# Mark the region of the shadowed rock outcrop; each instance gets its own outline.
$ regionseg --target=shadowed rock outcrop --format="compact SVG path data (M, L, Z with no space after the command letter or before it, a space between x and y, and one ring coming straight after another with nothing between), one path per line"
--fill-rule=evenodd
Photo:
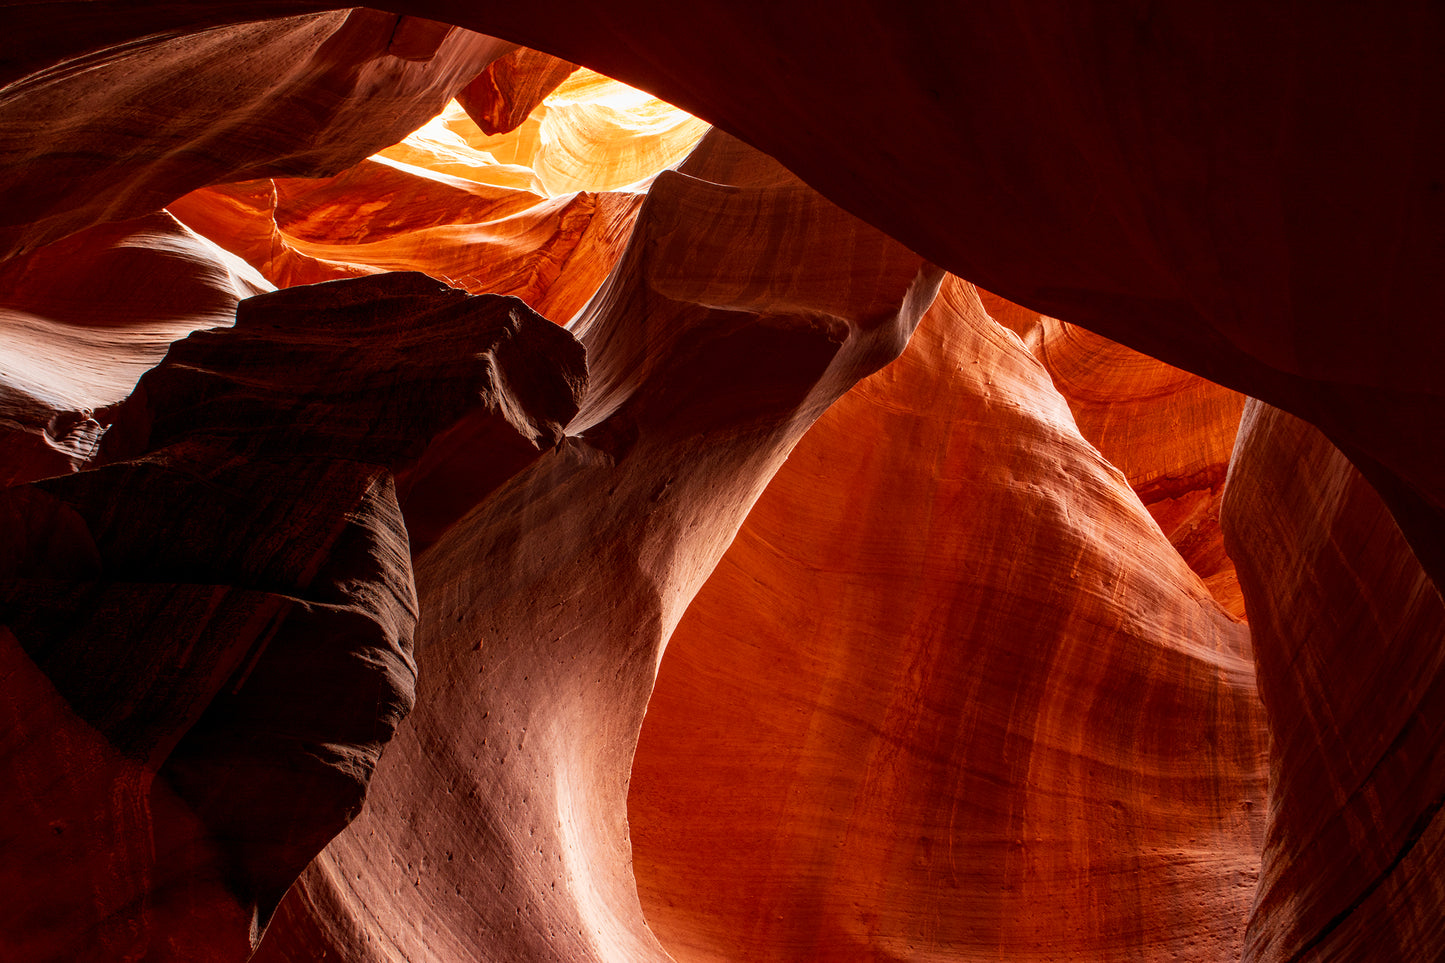
M1260 691L1273 731L1270 816L1259 889L1250 924L1245 960L1267 963L1298 960L1436 960L1445 952L1445 818L1440 817L1445 783L1445 608L1379 497L1348 460L1316 430L1288 414L1251 401L1244 418L1227 485L1223 517L1225 536L1237 564L1256 642Z
M183 817L133 823L135 855L116 866L105 825L82 824L82 841L61 837L70 857L44 905L27 905L6 927L5 940L38 960L123 958L138 943L148 960L183 959L210 940L206 959L240 959L297 873L356 813L381 748L413 703L416 602L402 505L415 505L418 535L435 538L468 505L557 443L585 382L582 350L571 337L512 298L468 296L421 275L397 274L272 293L242 303L234 327L180 340L123 405L104 439L98 468L0 492L12 537L0 568L0 623L55 689L7 688L8 698L69 706L48 711L83 749L42 759L51 730L29 730L7 756L9 782L25 784L80 767L75 787L50 782L40 798L61 820L93 803L97 779L86 761L98 754L132 804ZM20 837L0 858L11 878L44 865L61 841L38 832ZM486 461L429 446L459 437L485 445ZM116 890L115 900L91 900L97 885ZM73 924L51 930L45 920L67 914Z

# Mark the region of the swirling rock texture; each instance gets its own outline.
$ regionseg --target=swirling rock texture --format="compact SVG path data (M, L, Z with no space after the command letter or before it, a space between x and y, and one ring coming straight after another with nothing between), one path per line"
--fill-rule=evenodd
M1018 339L987 317L971 285L951 278L901 360L837 404L796 450L673 635L634 763L631 803L638 880L653 929L679 960L967 959L1032 960L1122 958L1212 961L1238 957L1253 892L1264 816L1264 727L1254 689L1248 631L1222 611L1147 515L1125 480L1080 436L1064 400ZM860 453L858 432L874 440Z
M435 113L491 61L513 49L512 44L426 20L360 9L246 23L194 32L176 31L171 17L158 16L152 33L143 29L120 48L46 63L0 87L0 206L4 209L0 257L22 253L90 225L153 212L186 191L216 182L277 174L308 175L338 172L402 137ZM13 58L24 66L34 50ZM141 28L146 18L141 14L131 26Z
M160 212L129 221L93 227L26 256L0 264L0 440L5 452L0 483L14 484L75 470L93 458L101 429L95 413L126 399L141 375L163 358L170 344L197 329L231 324L239 300L271 290L272 286L251 268Z
M1225 550L1218 517L1224 484L1245 396L1151 358L1087 330L1030 311L987 292L979 292L983 303L998 320L1016 332L1046 367L1057 389L1067 400L1081 434L1121 471L1173 546L1235 618L1246 614L1234 567Z
M245 259L275 284L285 286L391 270L419 270L476 293L501 293L521 297L544 315L566 321L581 308L622 252L641 201L641 191L620 189L682 159L706 127L697 120L651 97L586 70L537 103L533 116L514 133L487 135L456 104L402 142L330 179L277 178L205 188L173 201L167 209L191 227ZM553 70L552 59L532 55L544 72ZM607 151L588 151L587 144L606 143ZM535 97L541 92L527 87L515 95Z
M1270 822L1259 890L1248 936L1249 958L1262 961L1310 959L1436 959L1445 947L1445 917L1440 912L1445 845L1438 813L1445 798L1442 737L1445 733L1445 607L1379 497L1348 460L1316 430L1294 417L1252 400L1246 412L1228 486L1223 519L1230 549L1238 563L1259 652L1259 686L1272 723Z
M335 172L397 137L520 43L602 70L693 110L781 160L813 188L937 263L1040 315L1081 326L1314 422L1376 489L1397 524L1397 537L1353 536L1361 503L1341 504L1335 488L1264 526L1258 498L1242 495L1237 523L1224 518L1252 623L1262 622L1252 640L1274 746L1272 795L1261 885L1242 954L1248 959L1438 959L1445 953L1432 921L1445 917L1445 898L1432 871L1437 803L1431 660L1440 647L1435 631L1414 615L1392 623L1389 610L1417 611L1368 575L1399 572L1400 581L1435 593L1445 579L1445 456L1437 443L1441 415L1445 77L1437 70L1445 24L1437 6L1417 0L1380 9L1330 3L1285 12L1230 1L1202 6L977 4L922 10L916 6L861 0L821 16L789 3L559 3L502 6L431 0L390 3L391 13L329 12L328 4L231 0L179 5L65 1L0 6L0 187L5 190L4 251L46 255L41 244L158 208L210 182ZM798 749L797 730L778 725L773 770L800 779L776 837L797 844L771 862L777 873L717 875L717 883L765 894L748 901L695 893L758 934L723 929L696 906L655 908L690 851L715 863L721 847L649 834L648 911L670 929L678 954L787 953L757 948L770 940L860 959L945 957L1163 959L1191 951L1159 926L1167 912L1145 896L1154 893L1185 919L1202 952L1229 956L1244 909L1226 894L1230 875L1246 877L1257 817L1229 807L1256 797L1240 624L1224 616L1128 500L1117 476L1086 501L1100 518L1077 522L1071 475L1045 459L1044 476L966 490L1005 505L1038 489L1038 503L1062 506L1047 558L1059 545L1100 545L1156 563L1145 572L1119 559L1112 582L1096 581L1055 597L1026 627L1028 644L1052 653L1097 655L1120 673L1050 663L1032 671L994 661L987 612L1030 596L1000 556L1014 550L976 526L928 528L997 554L969 561L995 583L979 600L978 631L962 632L966 612L940 620L972 646L946 652L911 630L862 632L881 677L899 678L880 650L915 658L899 691L920 693L918 707L886 704L885 719L913 735L937 734L932 670L978 652L983 675L962 674L958 731L994 732L1031 761L1024 770L998 746L971 747L981 771L1010 777L962 800L967 827L994 832L1016 815L1023 826L1047 816L1030 852L1026 836L1001 868L984 858L961 877L988 891L990 881L1020 885L1037 915L1009 915L1023 903L1009 893L980 898L976 918L924 885L937 882L922 869L939 839L988 851L989 840L940 830L931 797L913 804L908 778L939 787L947 798L959 798L933 767L954 745L931 750L883 726L880 744L899 748L861 760L826 741L868 729L840 702L818 701L819 740ZM641 930L620 827L625 759L636 733L645 671L747 502L731 485L704 486L705 465L682 472L681 493L656 532L594 506L559 505L568 478L589 478L661 443L662 434L634 436L627 412L656 412L648 387L675 384L667 368L688 373L686 403L669 394L677 425L722 414L768 384L789 353L720 354L707 369L665 325L608 337L602 305L593 305L594 381L573 439L490 494L451 484L453 466L430 474L434 491L454 493L430 523L412 501L421 546L421 632L438 670L434 683L422 682L425 706L432 700L459 707L480 694L459 653L481 642L481 665L517 695L492 694L509 740L522 719L548 720L538 741L488 765L472 730L424 713L383 757L373 798L376 860L352 829L308 874L277 920L270 952L312 959L319 944L360 958L646 957L660 950ZM29 789L14 797L39 828L51 799L112 844L70 862L155 860L151 931L200 958L207 916L172 926L166 908L207 905L214 919L245 917L209 829L187 814L190 804L147 792L147 769L90 722L16 644L6 648L8 709ZM601 220L573 208L569 228L565 203L503 237L496 250L525 263L527 245L543 239L533 283L436 254L434 233L403 257L380 247L352 261L322 229L298 245L271 223L283 205L255 188L235 208L260 212L224 224L223 201L210 209L218 241L284 283L392 269L424 269L480 290L500 280L537 302L561 284L575 284L548 312L563 321L569 305L581 305L619 248L635 198ZM1187 522L1204 534L1217 499L1215 479L1231 419L1225 402L1156 370L1136 383L1168 384L1177 400L1130 401L1135 412L1122 433L1105 418L1091 429L1080 358L1128 358L1087 336L1035 341L1086 435L1146 492L1148 475L1197 465ZM581 647L599 661L597 688L627 694L625 707L590 708L568 688L515 679L513 664L486 661L494 653L559 650L568 618L582 618L579 596L638 568L669 586L656 592L661 615L646 616L647 602L624 594L617 622L653 625L631 650L602 639L604 628L577 636ZM700 240L686 267L650 266L647 251L633 248L633 277L645 276L660 296L756 316L791 332L800 310L823 330L843 334L823 309L772 282L758 287L775 303L747 300L751 276L723 279L730 244L747 249L768 218L732 220ZM45 380L4 399L18 429L8 437L30 447L8 478L82 468L95 456L96 406L67 397ZM1070 452L1067 464L1097 480L1108 474L1076 449L1056 397L1043 402L1042 379L948 377L946 390L992 403L1008 381L1025 421ZM62 513L13 510L14 544L34 547L48 566L90 565L85 551L72 558L64 547L84 543ZM653 546L646 558L613 566L602 548L575 545L540 557L555 527L591 520L622 543ZM1219 598L1231 606L1228 576L1212 533L1194 545L1154 502L1155 513ZM693 210L670 175L658 182L658 211L689 211L646 235L661 248L693 219L725 207L715 190ZM808 618L832 625L836 644L851 654L860 627L871 617L833 599ZM536 167L498 164L496 185L534 193L511 210L531 210L549 192ZM842 882L862 874L859 839L877 840L886 880L871 880L877 901L853 897ZM454 859L474 859L497 897L457 880L452 904L436 880L455 880L462 870L437 870L451 851ZM724 712L652 755L649 734L639 765L707 743ZM1193 720L1214 736L1197 744L1198 766L1180 772L1188 734L1166 735L1171 720ZM59 746L72 746L74 782L61 785L33 778ZM522 837L523 814L537 815L538 844L572 875L548 876ZM1190 444L1144 453L1152 424L1189 425ZM989 341L969 300L951 281L948 296L974 344ZM374 161L365 180L383 181L445 148ZM1176 846L1175 876L1136 855L1157 839L1161 853L1196 827L1195 843ZM852 258L829 283L840 293L882 278ZM47 932L72 932L37 887L24 918L46 920ZM530 610L527 586L570 600L571 617ZM478 852L446 849L449 831L475 841L478 827L503 828ZM493 87L531 101L561 71L544 59L548 79ZM1404 718L1380 694L1417 669L1402 701L1420 708ZM849 434L855 446L835 458L849 468L869 460L867 428ZM146 819L177 827L159 856L144 841ZM748 191L782 186L783 174L752 161ZM504 626L528 625L527 641L480 623L483 607L507 614ZM509 537L485 534L478 520L511 505ZM849 828L830 863L825 846L834 841L801 817L811 811L824 825ZM546 796L516 795L541 785L526 764L566 775ZM669 819L684 812L690 779L668 809L667 789L633 799L658 799ZM935 612L921 591L896 589L901 610ZM137 804L94 814L73 801L104 796ZM933 827L919 832L914 863L889 827ZM711 675L736 688L764 676L741 666ZM898 407L943 406L900 381ZM585 801L583 822L547 828L546 818ZM1127 650L1151 667L1132 666L1102 626L1123 625ZM1379 663L1354 661L1374 637L1391 639ZM94 907L122 905L136 894L98 887ZM847 820L814 800L864 799ZM861 790L817 760L846 757ZM958 432L990 439L997 412ZM1196 671L1207 650L1227 672L1207 679ZM1036 554L1027 572L1046 582L1058 573ZM773 467L734 466L755 488ZM738 540L747 564L766 564L748 535ZM1122 771L1078 775L1083 760L1104 761ZM688 174L699 184L736 185L735 175ZM738 621L752 619L745 601L760 589L734 592ZM446 796L474 786L484 801L471 807ZM834 482L822 474L809 490L825 504ZM1332 627L1316 640L1300 627L1318 616ZM1234 477L1288 477L1271 468L1246 470L1245 460ZM96 908L84 924L134 917ZM788 530L810 531L805 509L794 509ZM470 186L445 192L492 209ZM386 238L391 228L353 223L367 237ZM1149 788L1173 780L1174 789L1145 805ZM539 898L556 880L565 895L556 905ZM495 754L495 730L468 714ZM497 589L469 567L486 558ZM1094 791L1118 802L1116 827ZM1137 895L1119 895L1120 876L1138 880ZM1017 865L1056 874L1036 885ZM1177 614L1181 597L1199 600L1189 619ZM761 920L761 904L798 921ZM1111 707L1134 706L1156 729ZM461 815L435 818L420 797L442 799L435 812ZM805 639L804 628L757 637ZM650 539L633 544L623 534L630 524ZM822 360L799 347L800 370ZM997 940L966 928L997 924ZM728 786L762 782L750 769ZM450 762L434 768L418 745ZM1255 460L1248 431L1238 451ZM668 673L657 693L663 719Z
M666 639L766 483L813 420L857 380L897 356L937 287L940 273L906 249L841 212L760 156L717 134L676 173L663 174L650 193L627 253L573 330L589 352L588 396L561 450L521 473L420 557L419 705L384 757L365 813L311 868L285 905L259 959L304 959L667 960L644 921L630 871L626 799L631 754Z

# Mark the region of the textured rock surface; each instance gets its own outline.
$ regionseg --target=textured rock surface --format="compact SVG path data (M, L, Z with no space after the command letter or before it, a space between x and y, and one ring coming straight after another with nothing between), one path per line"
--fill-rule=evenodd
M1445 314L1442 288L1445 145L1445 77L1436 67L1445 32L1445 13L1421 0L1374 10L1324 3L1288 16L1236 1L1186 8L973 4L928 15L882 0L850 1L823 19L786 3L728 3L686 8L645 0L608 3L477 5L461 0L396 0L393 10L506 37L636 84L719 124L777 158L822 193L941 265L1011 300L1071 322L1305 417L1323 428L1378 485L1438 584L1445 573L1445 448L1416 443L1421 430L1438 434L1445 412L1438 376L1445 330L1428 320ZM107 60L106 45L146 36L156 22L179 29L173 10L82 2L5 6L10 36L44 38L15 59L12 75L81 54ZM319 6L218 3L185 14L197 26Z
M67 865L39 905L9 920L4 938L36 959L121 958L136 944L150 949L146 959L188 959L198 943L213 942L216 959L240 959L295 876L355 813L381 748L412 703L415 669L411 654L416 605L402 504L418 504L418 534L440 534L464 495L476 500L558 440L582 387L582 351L571 337L512 298L472 298L420 275L397 274L268 294L242 303L235 327L180 340L120 409L102 444L101 468L4 491L2 512L14 537L0 560L0 623L33 663L12 652L21 681L42 672L52 685L7 686L8 711L18 716L38 702L44 714L13 741L6 781L31 784L78 772L74 787L49 785L41 797L60 815L62 833L22 833L2 857L9 880L56 857ZM119 859L107 853L121 833L103 819L63 820L90 804L105 785L118 817L135 807ZM486 445L487 464L461 457L467 475L455 479L457 452L428 450L459 435ZM47 744L73 741L78 748L45 760ZM51 926L57 912L72 925Z
M644 87L726 128L772 155L828 196L943 266L1011 300L1066 320L1309 418L1367 468L1438 583L1445 573L1445 446L1418 444L1421 431L1438 437L1445 419L1439 374L1445 330L1430 320L1445 315L1442 289L1445 146L1445 77L1437 68L1445 15L1436 5L1415 1L1379 11L1326 3L1287 15L1236 2L1179 8L983 3L920 16L914 8L873 0L849 3L820 20L775 2L680 8L643 0L592 8L514 5L484 14L459 0L437 0L408 7L443 20L477 25Z
M0 172L7 251L154 208L187 189L219 179L335 170L405 128L403 114L425 115L509 45L445 29L450 21L601 68L683 104L769 150L820 191L942 265L1036 311L1075 322L1315 421L1377 487L1438 587L1445 579L1445 454L1441 448L1442 264L1445 75L1438 70L1445 16L1420 0L1375 9L1327 3L1282 13L1230 1L1203 6L973 4L932 10L871 0L840 5L823 18L794 4L476 4L445 0L405 0L396 14L335 14L309 2L0 3ZM1332 569L1304 509L1292 509L1295 537L1261 535L1251 606L1268 620L1259 648L1282 787L1248 951L1262 957L1440 959L1441 939L1421 913L1433 910L1433 743L1418 741L1431 702L1401 723L1349 643L1316 674L1333 686L1341 665L1361 670L1324 694L1290 676L1334 636L1301 641L1308 606L1280 590L1299 585L1330 613L1362 596L1375 629L1341 614L1339 638L1404 638L1385 647L1428 678L1437 643L1409 628L1391 629L1366 563L1355 586ZM93 913L62 920L32 883L13 916L67 941L119 917L137 866L162 865L195 887L177 890L161 872L151 878L153 934L190 912L221 933L247 912L228 895L198 830L88 721L76 719L10 645L9 719L41 721L4 746L24 793L5 801L25 840L52 830L44 813L64 811L56 850L15 849L6 888L18 891L50 851L57 866L107 855L120 868L95 887ZM90 403L51 400L66 373L0 401L29 451L12 480L67 470L88 458ZM407 931L401 944L422 955L429 925L465 929L471 909L417 909L378 855L378 876L341 902L305 891L343 929L375 907L382 918L332 942ZM446 243L408 219L424 245L360 258L303 250L285 270L354 273L401 265L452 275ZM561 298L568 277L598 277L625 223L594 249L581 244L553 281L545 243L532 296L581 302L586 281ZM567 237L565 204L540 214L531 199L521 225L497 247L526 261L525 244ZM7 515L13 544L68 545L33 505ZM663 331L632 372L617 363L608 383L648 385L675 347ZM677 418L748 392L718 371L691 378L697 400ZM636 933L631 890L613 873L596 893L626 919L594 931ZM1135 477L1146 418L1100 436ZM442 828L426 843L392 847L421 880L446 850ZM293 240L265 224L234 229L247 252ZM1418 583L1396 555L1370 542L1341 556L1386 560L1405 586ZM506 163L487 174L546 194L538 169ZM1307 813L1317 788L1353 785L1364 793ZM68 745L77 753L64 783L35 776ZM1016 923L1020 947L1064 930L1049 908L1035 933ZM175 827L167 848L134 847L148 823ZM1117 356L1114 348L1069 341L1061 358ZM442 550L447 520L478 493L461 491L433 524ZM1304 855L1314 818L1339 851ZM1275 543L1300 547L1301 568L1283 567ZM81 804L109 788L117 808L99 813ZM601 431L594 446L625 448L629 433ZM1082 598L1109 597L1120 581L1083 586ZM410 811L399 803L381 825L408 824ZM912 895L907 866L886 885ZM703 250L726 264L722 231ZM122 381L96 350L86 365ZM124 923L107 940L150 938ZM552 919L538 900L517 919ZM1354 760L1375 757L1381 766L1362 778ZM1130 836L1107 821L1084 834ZM1336 713L1357 721L1347 733L1331 729ZM736 292L722 284L706 292L728 304ZM540 525L551 517L519 508L516 517ZM62 551L46 565L89 564ZM472 181L470 161L444 172ZM72 886L69 873L53 873L45 885ZM408 156L444 156L441 142ZM1008 707L974 707L989 720Z
M842 399L803 441L768 489L670 642L635 760L630 802L639 889L651 927L678 960L1223 960L1237 958L1253 893L1265 808L1265 731L1254 691L1247 630L1223 613L1150 520L1124 480L1078 433L1063 399L1018 339L988 318L970 285L950 279L901 360Z
M655 97L583 68L560 82L513 131L490 135L457 103L400 143L381 152L385 157L488 183L523 188L542 196L555 197L576 192L645 188L648 177L682 160L707 129L706 123Z
M420 705L383 758L364 815L328 848L289 897L258 958L376 960L667 960L639 910L630 864L625 798L631 757L665 640L763 487L809 424L854 382L899 353L938 283L939 274L905 249L842 213L759 155L716 136L682 170L657 179L627 253L573 330L588 349L592 381L564 446L512 480L418 560Z
M146 13L133 11L130 37L120 47L59 61L0 89L0 258L27 251L90 225L150 213L189 190L213 183L275 174L308 175L335 173L405 135L441 108L451 95L513 45L448 25L376 11L356 9L180 32L171 17L156 17L156 33L145 31ZM0 23L12 43L22 43L24 18L36 15L7 6Z
M1227 486L1224 521L1231 552L1237 561L1257 646L1260 688L1273 731L1270 820L1258 897L1250 925L1246 959L1263 963L1294 960L1436 960L1445 950L1445 823L1439 815L1445 790L1445 608L1378 496L1352 466L1316 429L1276 409L1250 402Z
M277 285L286 286L394 270L419 270L476 293L498 293L521 297L545 315L565 321L579 310L620 255L641 201L641 195L591 192L546 198L521 190L478 183L376 157L327 180L276 179L226 185L195 192L172 203L170 210L194 229L246 259Z
M520 47L492 63L457 95L457 100L483 133L490 136L514 131L525 122L536 107L571 74L578 69L576 65L526 47Z
M86 464L93 456L102 426L95 413L126 398L142 374L160 361L171 343L197 329L231 324L238 300L272 289L270 284L240 261L191 232L162 212L125 222L95 227L25 257L0 264L0 481L0 486L66 473Z
M1056 388L1066 397L1081 434L1123 473L1170 542L1232 616L1242 619L1245 611L1233 565L1224 549L1218 518L1224 483L1245 398L1237 393L1139 353L1079 327L1042 316L982 291L983 304L1000 322L1016 332L1047 368Z

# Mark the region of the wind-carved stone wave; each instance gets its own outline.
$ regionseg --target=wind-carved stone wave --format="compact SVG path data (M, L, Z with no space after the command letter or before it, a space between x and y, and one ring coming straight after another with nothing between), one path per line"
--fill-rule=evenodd
M381 750L414 702L416 601L405 508L411 506L423 538L434 538L492 489L557 445L586 383L583 349L572 337L513 298L468 295L419 274L392 274L280 291L241 302L234 328L197 332L177 344L121 407L102 441L99 467L0 492L0 512L19 523L0 568L0 621L74 713L75 738L111 751L139 809L179 808L188 818L149 824L151 862L139 857L127 865L114 905L96 905L89 893L109 871L104 837L80 841L38 832L0 857L9 873L45 865L55 838L79 846L84 857L65 864L68 903L28 907L38 920L68 912L74 925L52 933L33 923L5 931L35 960L123 958L129 950L120 936L95 942L82 920L152 945L146 959L185 959L207 944L206 957L238 959L236 947L255 940L294 877L358 811ZM22 783L81 763L21 738L4 759L9 779ZM51 782L41 799L55 815L84 810L96 788L82 780L70 794L64 782ZM225 923L208 935L155 922L157 903L201 921L220 916ZM166 854L199 849L205 854L186 863Z

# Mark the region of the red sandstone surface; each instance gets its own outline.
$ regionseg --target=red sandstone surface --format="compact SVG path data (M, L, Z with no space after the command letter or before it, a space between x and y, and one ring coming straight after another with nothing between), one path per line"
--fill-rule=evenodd
M1445 960L1441 772L1445 463L1441 440L1445 25L1436 6L1188 7L843 4L821 16L796 4L489 5L410 0L382 13L309 2L0 4L0 705L1 959L379 961ZM699 120L574 65L599 69L692 110Z

